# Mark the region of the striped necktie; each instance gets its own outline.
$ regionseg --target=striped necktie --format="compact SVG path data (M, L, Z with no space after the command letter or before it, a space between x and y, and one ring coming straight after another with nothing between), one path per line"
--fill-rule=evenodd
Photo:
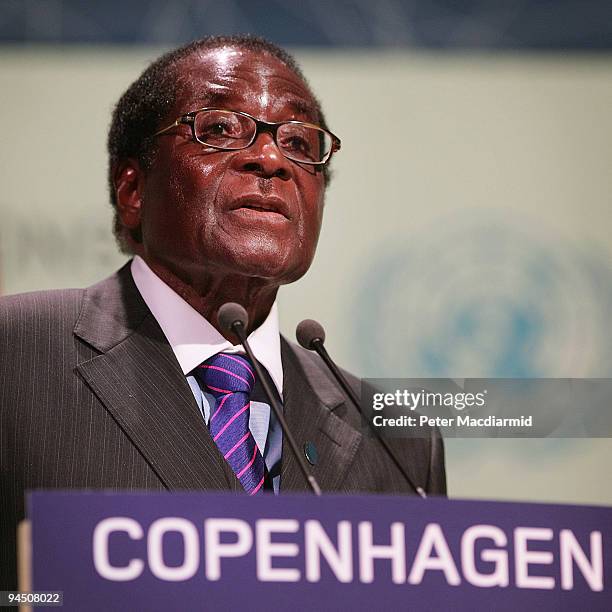
M251 363L244 355L218 353L207 360L194 370L194 375L204 391L215 397L216 405L211 410L209 421L209 431L222 454L231 467L247 493L252 495L263 491L265 464L262 456L249 429L250 397L255 381L255 377Z

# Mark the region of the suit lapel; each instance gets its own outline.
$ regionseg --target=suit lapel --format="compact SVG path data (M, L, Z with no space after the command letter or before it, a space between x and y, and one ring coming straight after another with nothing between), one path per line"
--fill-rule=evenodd
M213 489L242 491L242 487L210 436L201 416L190 388L162 331L137 290L127 263L116 275L86 290L81 312L74 330L75 335L99 351L99 355L78 365L78 372L168 489ZM337 490L353 461L362 436L335 413L343 406L345 399L314 356L298 348L293 348L283 337L281 347L284 376L284 415L302 453L307 442L313 443L319 454L317 465L309 466L323 490ZM284 437L282 456L281 491L308 491L308 486Z
M240 490L240 484L213 442L203 421L190 388L163 333L135 287L127 264L118 274L87 290L81 314L74 331L77 336L99 350L101 354L77 366L77 370L168 489L203 489Z
M284 377L284 415L289 427L295 438L300 452L304 454L304 445L310 441L318 451L318 463L314 466L307 464L323 490L329 491L338 489L353 461L361 440L362 434L354 429L334 413L344 404L345 398L328 377L315 357L292 346L283 338L281 343ZM296 460L284 437L282 454L281 491L306 491L310 490L307 482L302 475Z

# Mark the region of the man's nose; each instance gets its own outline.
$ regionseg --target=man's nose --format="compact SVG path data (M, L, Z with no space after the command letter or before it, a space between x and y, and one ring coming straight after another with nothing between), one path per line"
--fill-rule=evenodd
M260 133L249 147L240 151L234 158L234 168L239 171L253 173L259 177L268 178L277 177L283 180L288 180L292 174L291 162L281 153L271 133Z

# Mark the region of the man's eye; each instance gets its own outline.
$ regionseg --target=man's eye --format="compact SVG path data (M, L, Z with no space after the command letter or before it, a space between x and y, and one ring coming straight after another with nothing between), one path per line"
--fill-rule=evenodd
M291 151L298 151L304 153L310 152L311 148L310 144L303 138L297 136L293 136L283 139L282 143L283 147Z
M219 122L204 127L204 132L211 135L222 135L228 133L227 126Z

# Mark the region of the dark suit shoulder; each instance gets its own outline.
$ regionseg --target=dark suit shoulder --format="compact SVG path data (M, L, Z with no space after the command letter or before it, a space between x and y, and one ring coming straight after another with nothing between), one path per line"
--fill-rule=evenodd
M84 291L79 289L40 291L0 297L0 375L5 386L17 385L20 381L25 385L24 378L19 374L23 371L46 370L52 367L62 369L74 350L73 330L79 315Z
M438 429L425 425L406 437L388 438L388 442L402 463L413 475L415 482L419 483L429 494L445 495L446 491L446 481L443 442ZM296 358L304 374L323 402L332 409L341 401L341 407L334 408L334 414L341 418L355 429L364 431L364 424L362 416L339 386L319 356L314 351L309 351L294 343L286 340L286 346ZM345 370L340 368L348 383L358 397L362 395L362 379ZM363 442L362 452L367 447L380 456L385 454L371 435L367 435ZM386 490L391 493L395 490L393 486Z
M84 289L61 289L55 290L37 291L4 296L0 296L0 325L5 329L9 329L26 324L38 326L48 324L58 320L72 319L72 326L77 320L84 293Z

